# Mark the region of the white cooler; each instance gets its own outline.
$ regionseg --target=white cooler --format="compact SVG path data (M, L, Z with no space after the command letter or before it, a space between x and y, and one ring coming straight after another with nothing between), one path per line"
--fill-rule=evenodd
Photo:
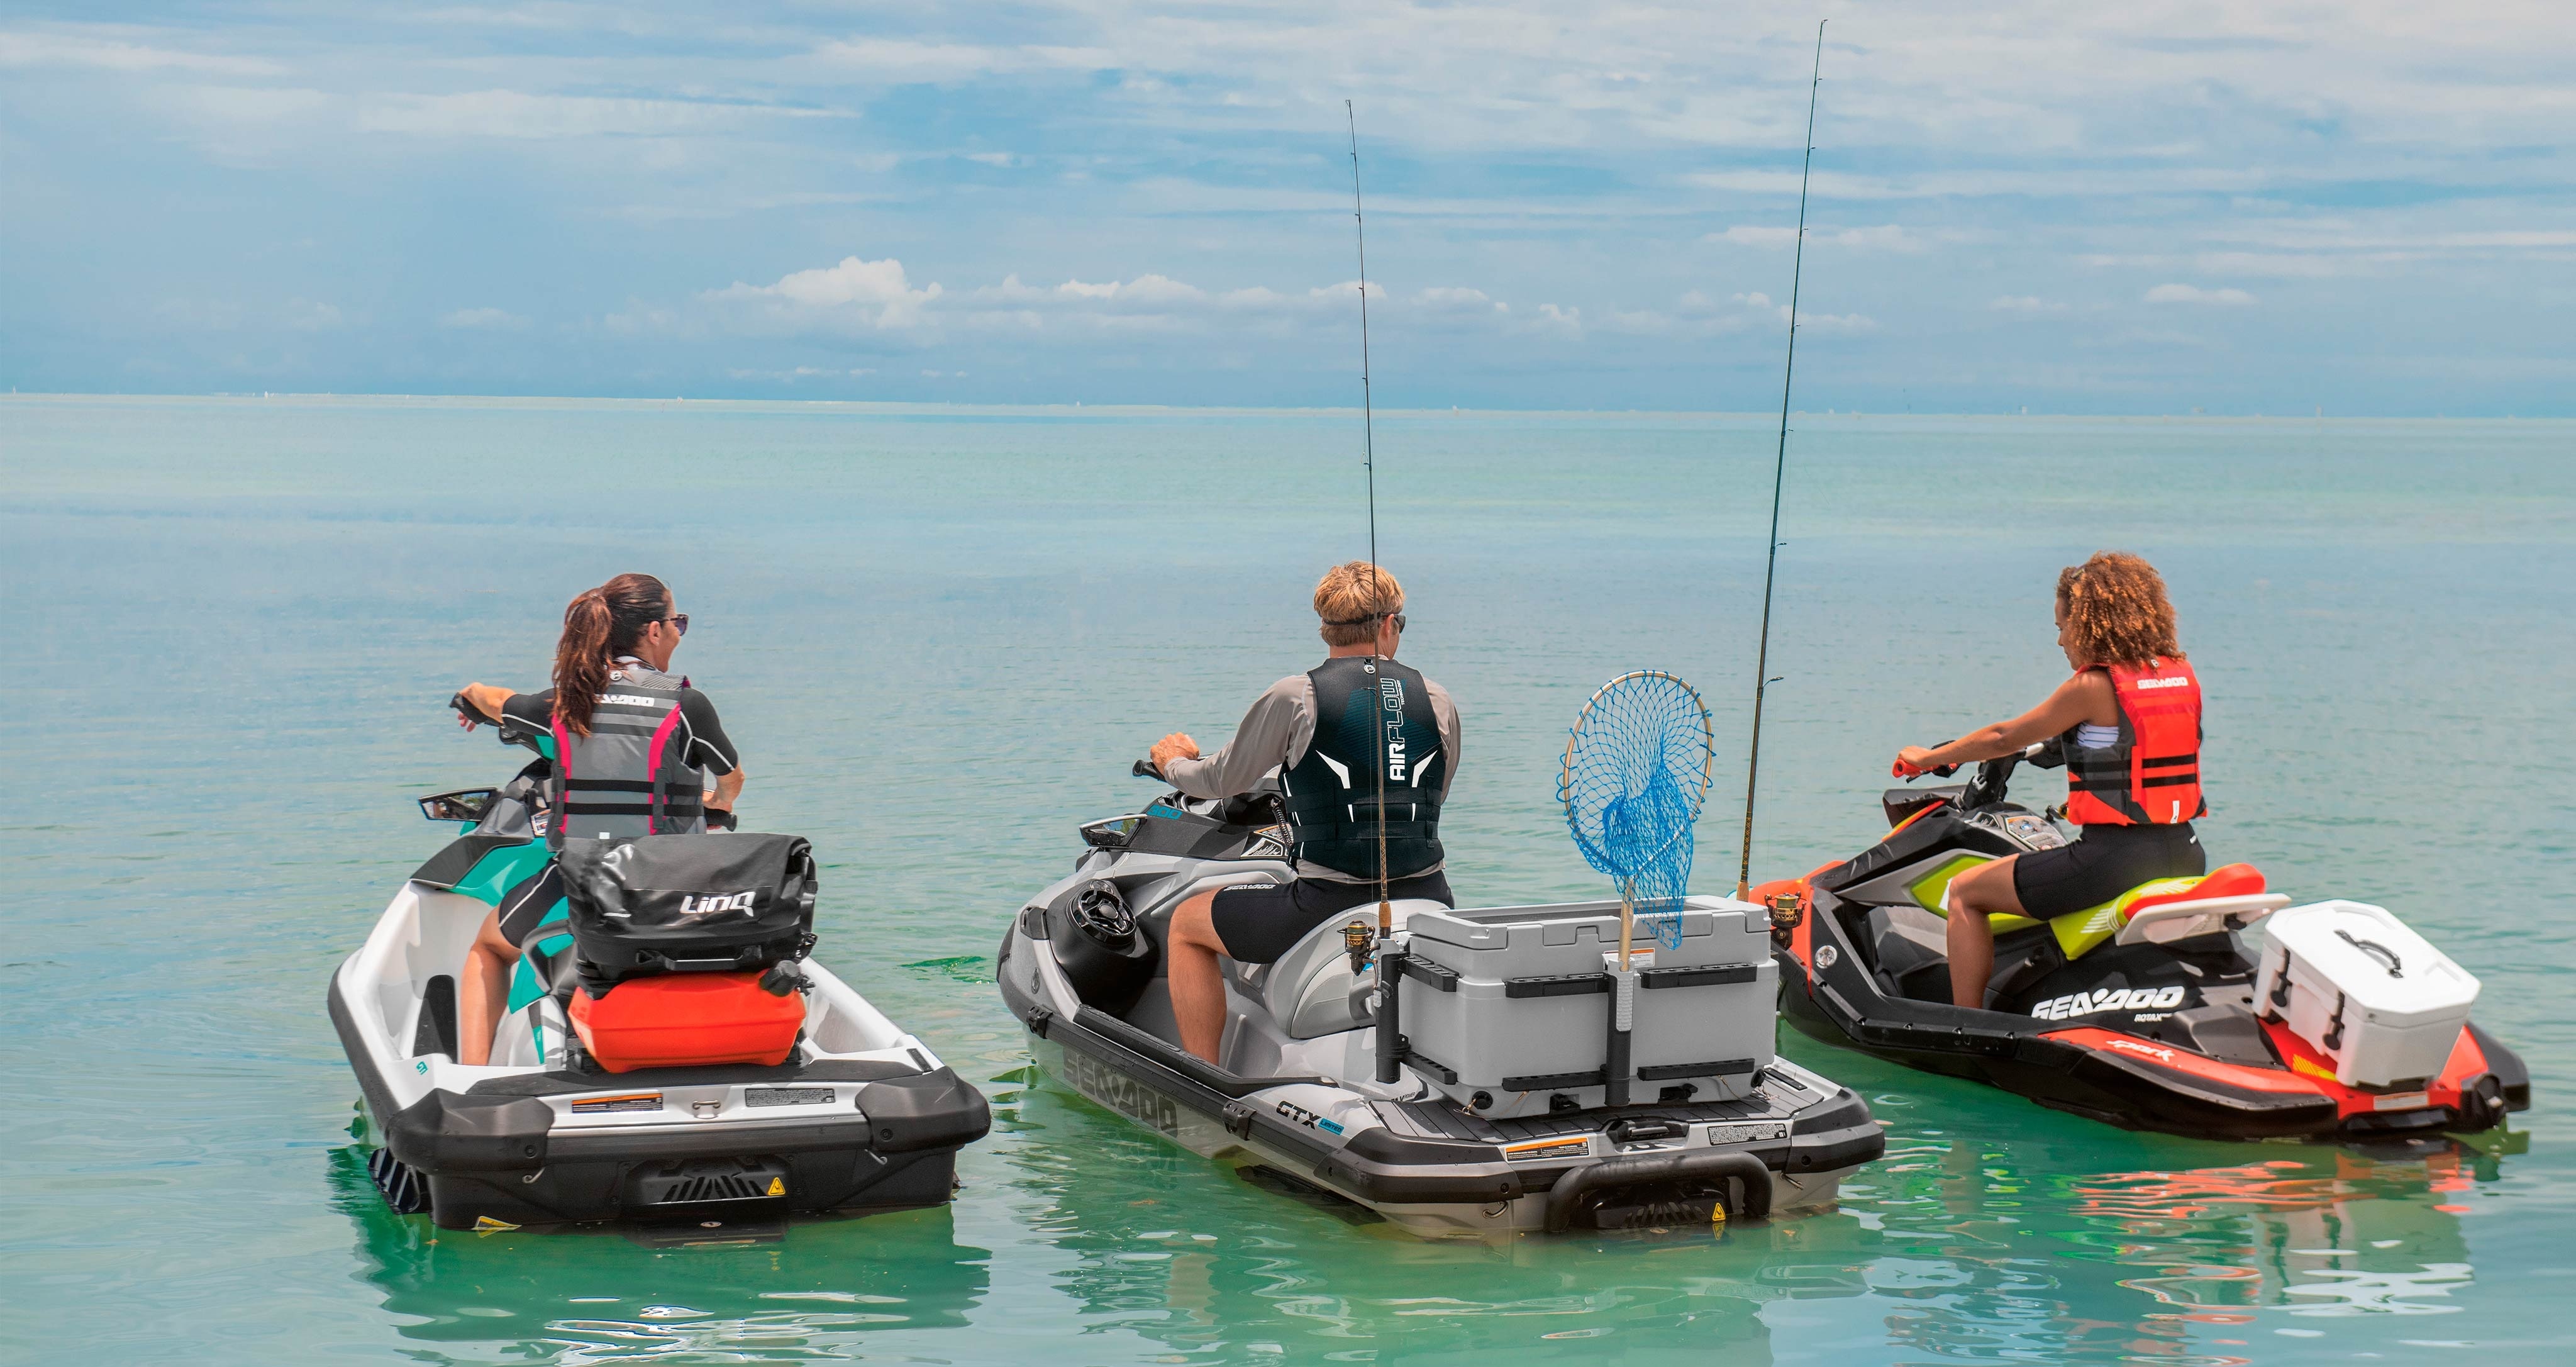
M2268 934L2257 985L2257 1007L2267 1018L2284 1019L2290 1031L2334 1060L2339 1083L2372 1088L2417 1084L2438 1074L2450 1056L2479 992L2479 981L2381 907L2338 899L2275 912L2264 924Z
M1416 1058L1415 1071L1462 1104L1485 1092L1484 1115L1503 1117L1547 1112L1552 1094L1569 1095L1586 1108L1603 1105L1610 1011L1604 952L1616 959L1619 903L1610 902L1417 912L1405 921L1411 956L1456 976L1450 991L1410 977L1403 985L1400 1028ZM1680 948L1659 950L1641 926L1633 962L1641 977L1632 1024L1632 1101L1653 1102L1666 1087L1691 1084L1697 1100L1716 1098L1721 1078L1740 1086L1774 1057L1777 977L1764 909L1728 898L1693 896L1684 900Z

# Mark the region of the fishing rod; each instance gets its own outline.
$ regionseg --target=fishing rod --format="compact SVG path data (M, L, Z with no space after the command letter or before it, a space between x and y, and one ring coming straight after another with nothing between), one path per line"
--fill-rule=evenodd
M1402 1055L1398 1016L1398 998L1402 950L1393 941L1394 929L1389 891L1385 792L1387 728L1381 705L1374 729L1377 753L1373 776L1376 834L1377 922L1374 941L1376 963L1375 1056L1377 1081L1391 1085L1401 1078ZM1371 602L1380 601L1374 496L1373 404L1368 333L1364 218L1353 102L1345 100L1353 181L1355 241L1358 257L1362 359L1364 463L1366 471ZM1364 926L1357 924L1343 932L1355 973L1371 944ZM1383 659L1377 647L1383 616L1371 618L1371 661Z
M1366 473L1371 601L1378 599L1378 566L1374 500L1373 408L1368 332L1364 226L1359 158L1356 143L1355 111L1351 100L1345 100L1353 177L1355 234L1358 257L1364 424L1364 469ZM1384 940L1392 931L1386 860L1385 777L1385 728L1382 721L1376 729L1378 755L1375 776L1379 940ZM1372 619L1372 660L1377 659L1378 619Z
M1826 20L1819 20L1802 168L1798 221L1793 258L1793 283L1778 441L1775 457L1775 483L1767 547L1765 585L1757 659L1756 682L1737 896L1740 900L1748 896L1762 715L1767 685L1767 648L1779 540L1778 533L1797 324L1798 297L1802 271L1804 231L1821 65L1821 52Z

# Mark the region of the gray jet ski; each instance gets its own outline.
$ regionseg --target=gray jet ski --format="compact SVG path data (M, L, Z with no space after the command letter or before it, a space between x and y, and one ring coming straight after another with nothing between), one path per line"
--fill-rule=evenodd
M1830 1203L1843 1176L1884 1153L1882 1129L1854 1092L1775 1054L1777 983L1770 919L1762 908L1726 897L1686 899L1678 947L1641 956L1626 1105L1610 1105L1606 1017L1621 908L1604 901L1449 910L1426 900L1394 902L1391 962L1400 966L1390 1065L1381 1070L1373 969L1374 903L1326 921L1271 965L1225 964L1228 1017L1217 1067L1181 1049L1162 961L1169 920L1180 901L1206 888L1291 877L1276 787L1219 803L1167 793L1142 812L1085 824L1074 869L1014 915L998 952L997 981L1047 1077L1200 1155L1250 1170L1256 1181L1327 1191L1426 1238L1701 1224Z

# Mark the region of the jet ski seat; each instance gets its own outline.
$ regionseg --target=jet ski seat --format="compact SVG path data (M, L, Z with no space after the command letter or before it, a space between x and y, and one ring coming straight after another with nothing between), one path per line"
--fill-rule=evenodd
M2185 938L2237 929L2290 904L2287 895L2265 893L2265 877L2251 864L2234 863L2200 876L2150 880L2105 903L2042 921L2018 915L1995 915L1988 920L1999 941L2009 933L2045 926L2052 933L2065 960L2071 961L2104 944L2171 943ZM1945 919L1947 886L1959 873L1987 860L1982 856L1965 856L1947 863L1908 889L1921 907Z
M1375 904L1366 904L1325 920L1271 964L1249 965L1223 960L1240 994L1261 1005L1282 1033L1292 1039L1311 1039L1368 1025L1372 1018L1368 1000L1375 974L1353 975L1342 936L1344 926L1355 923L1374 927ZM1446 909L1437 901L1418 899L1393 902L1393 919L1399 927L1415 912Z

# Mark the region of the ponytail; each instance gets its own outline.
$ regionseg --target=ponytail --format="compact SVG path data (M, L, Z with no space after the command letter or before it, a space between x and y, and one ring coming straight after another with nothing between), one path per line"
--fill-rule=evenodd
M671 598L663 583L650 575L624 573L575 597L567 607L552 674L556 691L554 714L571 733L587 737L598 698L605 692L613 656L633 649L646 627L668 614Z

